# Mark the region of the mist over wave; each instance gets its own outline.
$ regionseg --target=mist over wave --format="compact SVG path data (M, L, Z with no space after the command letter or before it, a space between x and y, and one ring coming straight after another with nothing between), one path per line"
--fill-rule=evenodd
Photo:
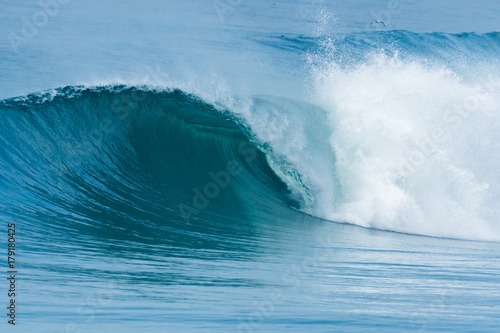
M498 240L498 203L500 199L498 170L500 154L497 138L499 118L498 112L499 80L493 76L486 86L464 80L455 72L440 66L430 66L417 61L406 61L383 55L376 55L367 62L344 71L333 67L317 73L316 89L320 103L328 112L333 134L329 141L337 159L335 168L342 190L342 199L322 214L333 220L343 220L370 227L436 236Z
M335 39L319 38L315 49L310 53L312 102L320 107L306 114L288 106L282 106L281 111L268 106L265 112L252 113L253 129L256 133L267 127L260 123L271 124L273 135L259 134L297 170L313 199L309 208L314 215L335 221L346 222L373 228L442 237L489 240L500 240L498 205L500 198L499 165L500 151L498 142L500 79L497 61L499 50L497 46L498 34L417 34L406 32L391 32L353 35ZM269 114L274 115L273 121L268 121Z

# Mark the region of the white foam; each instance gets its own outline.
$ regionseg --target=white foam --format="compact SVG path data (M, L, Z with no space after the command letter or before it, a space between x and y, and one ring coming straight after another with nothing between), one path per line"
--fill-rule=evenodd
M425 65L417 61L406 61L375 54L370 60L353 68L341 70L333 63L313 71L317 103L327 111L332 129L330 144L338 161L331 168L332 177L338 177L342 193L341 202L332 202L317 208L317 215L333 220L352 223L368 227L433 236L488 240L500 240L498 207L500 202L500 147L498 143L500 116L500 91L499 80L494 78L484 82L468 83L455 73L442 67Z

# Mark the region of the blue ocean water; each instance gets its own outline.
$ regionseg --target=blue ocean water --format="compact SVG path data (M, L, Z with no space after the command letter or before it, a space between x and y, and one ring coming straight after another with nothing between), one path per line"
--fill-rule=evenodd
M142 1L3 0L0 16L0 214L4 252L0 302L4 310L1 332L500 332L500 224L499 219L500 171L500 64L499 3L492 1L320 1L217 0L213 1ZM8 324L8 224L16 224L16 325Z

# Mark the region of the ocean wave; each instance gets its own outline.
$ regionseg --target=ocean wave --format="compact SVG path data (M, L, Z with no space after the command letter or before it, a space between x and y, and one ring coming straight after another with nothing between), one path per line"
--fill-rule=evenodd
M3 171L0 184L9 197L1 209L5 217L22 216L38 227L41 214L48 223L83 233L104 230L110 238L117 229L139 237L155 238L150 234L133 232L138 225L170 229L171 235L198 230L203 237L212 230L228 235L246 229L230 225L236 221L258 220L270 223L303 213L327 220L392 231L442 237L489 240L499 240L496 202L500 196L496 165L498 149L492 142L497 128L497 81L491 79L487 87L464 81L452 70L377 53L370 60L347 69L331 63L313 68L314 88L313 103L274 96L258 95L247 98L231 98L231 103L209 101L178 89L163 89L140 86L113 85L97 87L73 86L2 101L0 164ZM473 137L478 130L483 136Z
M178 243L183 241L182 234L188 233L202 244L213 241L212 237L233 239L235 234L252 232L243 226L256 214L263 214L269 220L276 216L283 216L291 207L298 208L299 203L293 199L286 185L270 168L265 155L249 137L245 127L198 98L175 89L162 91L126 86L108 86L104 87L69 87L1 102L0 166L3 171L0 177L0 184L8 199L1 204L0 210L4 218L15 217L31 224L30 232L46 235L52 229L58 239L65 235L54 231L61 230L78 233L76 239L84 239L89 236L107 239L121 239L152 240ZM75 241L75 238L60 239L58 246Z

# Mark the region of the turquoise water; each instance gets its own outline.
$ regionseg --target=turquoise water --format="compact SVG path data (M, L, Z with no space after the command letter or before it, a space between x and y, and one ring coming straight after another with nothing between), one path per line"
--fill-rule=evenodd
M1 17L0 62L0 220L5 228L3 244L7 248L7 224L16 224L16 326L7 323L8 282L4 279L2 331L41 332L492 332L500 331L499 252L500 147L496 139L500 125L500 53L497 17L500 7L496 2L336 1L214 1L78 2L57 0L37 3L5 1ZM7 250L2 265L2 277L7 277Z

